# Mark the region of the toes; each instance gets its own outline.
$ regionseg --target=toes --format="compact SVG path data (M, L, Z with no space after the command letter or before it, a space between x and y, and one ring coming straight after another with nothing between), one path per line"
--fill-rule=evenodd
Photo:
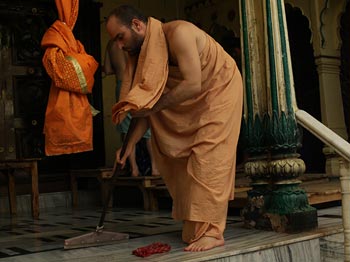
M193 245L193 243L189 245L183 250L188 251L192 251Z
M186 251L190 251L194 252L205 251L209 250L218 246L221 246L225 243L220 243L222 242L215 239L213 242L213 239L207 238L202 238L198 240L197 241L190 244L185 248L183 249Z

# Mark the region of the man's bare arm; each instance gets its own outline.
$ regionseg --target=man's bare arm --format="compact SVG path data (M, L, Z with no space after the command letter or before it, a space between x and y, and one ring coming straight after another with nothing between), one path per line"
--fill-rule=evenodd
M129 156L130 155L132 150L140 139L141 139L149 127L148 120L147 118L138 118L137 121L136 125L134 129L129 138L127 146L124 154L122 158L120 160L120 153L121 149L120 147L117 151L116 158L117 162L124 166L126 162L126 160Z
M174 87L167 93L162 95L158 102L154 105L152 109L142 110L131 113L135 117L145 117L164 109L170 107L177 105L200 94L201 90L201 66L198 47L197 46L197 36L203 33L196 28L193 25L183 21L180 25L176 25L175 28L171 29L171 33L166 33L170 52L176 61L182 74L183 80L178 85ZM204 37L204 34L201 36Z
M140 140L143 136L149 127L148 119L146 118L138 118L137 121L136 126L133 133L131 135L129 139L129 143L132 144L136 145Z
M198 95L201 90L201 67L196 36L198 32L197 30L195 35L193 26L187 23L184 23L176 26L168 36L167 38L171 55L176 59L178 66L183 77L183 81L169 91L168 93L164 94L154 106L152 111L157 112L161 110L181 103Z
M196 96L201 92L201 67L196 35L192 26L188 24L178 25L168 37L168 40L170 52L176 60L183 77L183 81L173 88L166 94L161 97L154 107L155 112L178 104Z

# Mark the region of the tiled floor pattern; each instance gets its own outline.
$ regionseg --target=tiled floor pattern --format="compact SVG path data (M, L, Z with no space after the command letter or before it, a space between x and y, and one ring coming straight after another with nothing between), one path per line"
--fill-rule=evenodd
M263 252L267 249L284 245L288 248L278 256L287 256L293 250L291 245L314 239L320 238L321 255L334 257L334 243L336 243L338 255L342 259L342 240L340 239L337 243L323 237L334 238L335 234L341 234L341 207L334 207L326 209L318 210L319 228L311 231L294 234L278 233L270 231L262 231L243 228L242 222L239 217L233 216L228 217L225 235L226 245L222 247L204 252L182 252L185 244L181 242L181 223L174 221L171 217L170 211L148 212L137 209L112 209L107 213L105 223L105 230L129 234L130 240L118 244L65 251L63 245L65 239L93 232L100 218L100 210L83 210L59 209L41 214L39 220L33 220L29 215L12 218L8 215L0 215L0 262L46 262L50 261L59 262L77 261L88 262L121 261L125 262L142 261L165 261L169 262L188 261L194 262L201 261L225 261L225 257L248 254L254 252ZM139 258L132 255L131 251L138 247L147 245L155 241L159 241L171 244L172 250L167 254L154 255L149 258ZM308 261L297 259L287 261ZM248 260L252 261L266 261L264 260ZM267 258L272 259L271 254Z
M90 210L69 210L65 209L41 214L39 220L33 220L29 216L25 217L21 216L15 218L0 216L0 259L5 258L25 255L52 250L62 250L65 239L85 234L94 231L99 220L100 216L100 210L96 211ZM106 214L105 224L105 230L109 231L129 234L130 239L181 231L181 223L173 220L169 211L149 212L133 209L113 209ZM240 222L240 218L236 217L229 217L226 223L230 224Z

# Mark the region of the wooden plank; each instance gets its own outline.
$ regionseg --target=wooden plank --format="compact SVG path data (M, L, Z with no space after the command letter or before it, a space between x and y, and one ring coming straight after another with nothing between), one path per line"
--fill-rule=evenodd
M301 186L306 192L308 196L309 202L310 205L332 202L341 200L341 192L340 181L337 179L331 180L327 179L326 181L322 178L318 179L320 180L316 180L311 183L302 183Z
M319 183L312 185L301 185L301 186L306 192L323 194L336 193L341 192L340 184L336 184L329 182L322 182L324 183Z
M252 189L251 187L236 187L234 193L235 191L235 195L237 193L246 192Z
M306 192L309 200L309 204L313 205L316 204L332 202L341 200L341 193L340 182L338 179L330 180L322 175L318 174L317 176L314 176L315 180L311 180L304 182L300 185ZM247 192L251 189L248 187L243 187L237 182L235 190L235 199L232 201L230 201L230 207L243 207L247 200Z
M342 196L341 193L335 193L326 195L317 194L313 194L308 197L309 201L309 204L312 205L337 201L341 200Z

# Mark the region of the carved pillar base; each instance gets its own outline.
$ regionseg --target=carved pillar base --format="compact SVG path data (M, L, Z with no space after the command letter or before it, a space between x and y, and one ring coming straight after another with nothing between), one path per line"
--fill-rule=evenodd
M269 197L271 192L269 179L268 166L268 162L262 157L253 159L245 164L245 173L251 178L253 182L251 184L252 189L248 191L248 201L247 205L243 208L241 212L241 216L243 219L245 227L250 228L262 228L267 230L271 229L271 225L268 219L264 215L266 211L265 207L269 201Z
M291 154L289 158L277 159L269 161L265 160L260 160L246 163L245 168L245 172L254 180L251 184L252 188L248 193L248 203L241 213L245 226L249 228L254 228L266 230L273 230L279 232L297 232L312 229L318 227L317 216L317 210L309 205L306 192L299 186L301 182L296 178L305 171L305 166L304 161Z
M305 164L303 160L298 158L299 154L289 154L282 158L276 154L276 158L270 162L270 172L275 181L271 195L269 204L266 208L266 215L269 219L273 230L280 232L297 232L311 229L317 227L317 210L309 205L306 192L300 187L301 181L296 179L305 172Z
M289 180L285 181L280 181L274 185L275 189L271 194L269 204L266 211L266 216L269 220L271 224L271 229L278 232L286 232L290 233L303 231L316 228L318 224L317 219L317 210L309 205L306 193L299 185L302 181L294 180Z
M267 230L271 230L271 224L269 220L265 215L266 210L265 209L266 203L268 203L270 194L269 184L265 182L258 182L250 185L254 188L248 192L248 204L242 209L241 214L244 222L244 226L248 228L258 228Z
M301 212L297 212L284 215L274 214L269 213L265 215L269 218L268 219L271 224L272 230L278 232L295 233L313 229L317 228L318 224L317 219L317 210L315 209Z

